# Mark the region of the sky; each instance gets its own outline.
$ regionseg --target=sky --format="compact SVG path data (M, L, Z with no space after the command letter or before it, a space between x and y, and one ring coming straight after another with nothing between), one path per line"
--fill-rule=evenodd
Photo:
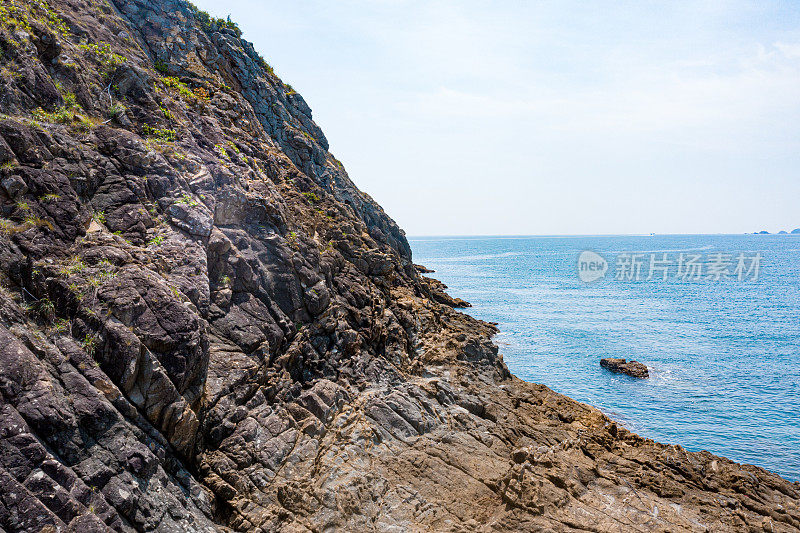
M424 1L388 0L352 1L193 0L196 5L219 17L230 15L283 80L304 96L330 143L330 150L345 166L352 180L379 203L411 235L529 235L776 232L800 227L800 2L759 0L633 1Z

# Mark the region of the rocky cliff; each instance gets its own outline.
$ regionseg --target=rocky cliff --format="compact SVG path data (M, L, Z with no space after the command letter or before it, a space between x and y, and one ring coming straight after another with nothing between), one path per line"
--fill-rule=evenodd
M374 201L357 189L332 154L304 99L279 79L233 24L211 18L179 0L4 0L0 4L0 499L0 529L11 532L98 531L800 531L800 487L762 469L636 437L590 407L510 375L490 339L495 328L451 309L458 304L414 268L405 235Z

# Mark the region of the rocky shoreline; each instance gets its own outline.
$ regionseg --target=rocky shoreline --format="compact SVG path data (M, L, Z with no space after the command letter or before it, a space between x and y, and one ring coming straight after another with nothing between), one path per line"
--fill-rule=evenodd
M463 305L415 267L404 233L370 197L358 190L334 156L303 98L278 78L232 23L212 18L181 0L44 0L0 5L0 528L8 532L181 531L664 531L800 531L800 486L760 468L643 439L622 428L595 409L510 375L491 338L497 329L453 309Z

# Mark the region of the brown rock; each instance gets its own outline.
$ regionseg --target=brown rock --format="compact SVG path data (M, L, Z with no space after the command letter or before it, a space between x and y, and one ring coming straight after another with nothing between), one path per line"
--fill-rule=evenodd
M649 372L647 366L637 361L633 360L628 362L623 358L605 358L600 360L600 365L604 368L613 372L626 374L632 377L643 379L649 377Z

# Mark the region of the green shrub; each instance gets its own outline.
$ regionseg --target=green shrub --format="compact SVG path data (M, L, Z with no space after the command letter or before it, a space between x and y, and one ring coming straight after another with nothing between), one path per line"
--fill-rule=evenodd
M197 207L199 204L193 197L187 194L183 194L181 198L178 199L175 203L179 205L186 205L190 207Z
M7 237L26 230L28 226L24 224L17 224L10 220L0 218L0 235L7 236Z
M107 269L104 269L89 278L88 281L91 286L96 288L101 286L105 282L116 278L118 275L117 273Z
M28 32L32 31L30 24L30 16L28 10L16 2L12 1L7 5L0 5L0 27L6 28L10 30L19 29Z
M54 323L51 329L53 333L59 333L61 334L69 332L71 329L71 321L67 319L57 319Z
M291 231L287 239L291 248L297 248L298 244L298 235L296 231Z
M158 105L165 119L169 121L173 121L175 120L174 116L171 111L162 105Z
M41 122L46 122L57 123L55 122L66 123L71 122L72 116L66 108L59 108L56 112L49 113L40 108L36 108L31 113L34 120Z
M51 113L47 112L40 108L34 109L32 112L33 119L40 122L45 122L71 125L76 128L83 131L89 131L94 124L83 114L76 112L81 107L70 107L64 106Z
M45 0L4 0L0 6L0 27L12 30L22 30L32 34L32 29L31 22L35 20L51 28L51 29L65 37L69 35L69 31L67 26L63 19L53 10Z
M203 29L207 32L221 31L223 29L229 29L233 31L237 37L241 37L242 32L237 23L233 22L229 16L225 19L212 17L209 13L200 9L190 2L189 7L190 11Z
M79 108L75 94L72 92L65 92L62 97L64 103L64 107L72 109L73 108Z
M222 144L218 144L214 145L214 150L217 154L220 157L224 159L229 159L229 155L224 145Z
M116 67L126 62L126 58L112 51L111 46L107 43L101 43L99 44L94 43L90 44L79 44L78 48L89 54L93 58L101 64L101 73L107 76L111 74Z
M29 227L46 227L51 230L54 229L52 223L40 217L29 215L24 218L23 223Z
M86 335L80 344L84 351L89 355L93 355L96 349L97 345L97 341L94 336Z
M303 193L303 195L310 203L314 204L320 202L320 198L313 192L307 192Z
M75 114L73 117L73 128L83 132L88 132L95 125L90 119L85 116L81 114Z
M187 85L180 81L177 77L171 76L161 78L162 84L171 91L176 93L184 99L191 100L195 98L194 93L189 89Z
M119 102L115 102L109 106L107 113L108 116L113 119L117 119L125 113L127 109L123 104Z
M85 263L77 256L73 256L68 262L60 267L59 272L61 275L66 277L82 272L86 267Z
M151 137L160 141L169 142L173 142L177 139L177 135L175 130L166 128L155 128L149 125L145 124L143 127L143 131L146 136Z

